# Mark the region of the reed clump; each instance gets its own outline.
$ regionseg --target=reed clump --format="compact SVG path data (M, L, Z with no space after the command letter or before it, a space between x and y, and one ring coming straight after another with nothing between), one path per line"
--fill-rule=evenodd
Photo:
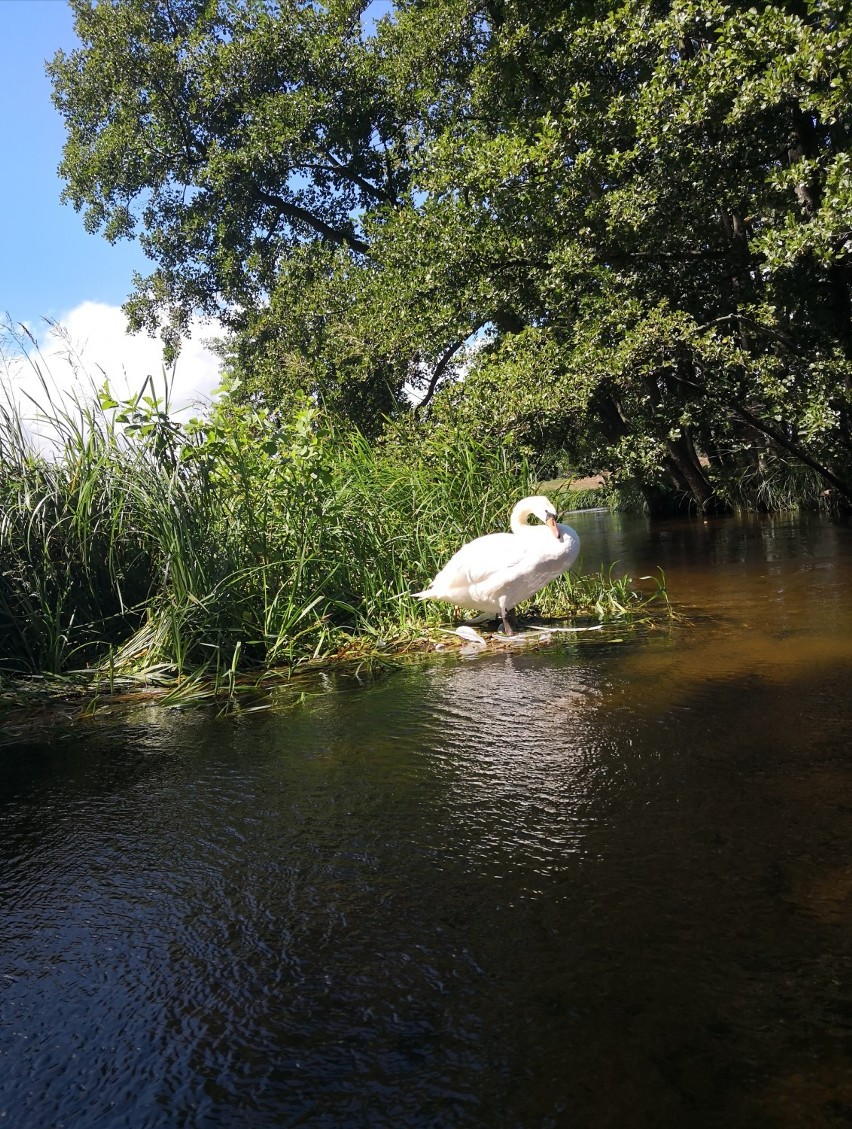
M296 667L329 656L403 649L438 626L447 609L422 605L412 598L463 540L505 526L508 502L536 489L533 474L496 449L444 433L375 446L306 399L280 415L239 403L225 393L203 418L178 424L149 381L138 395L119 402L105 385L96 401L70 408L49 398L41 413L55 440L46 451L35 446L11 400L0 412L0 678L85 671L112 686L127 678L232 685L247 672ZM548 597L549 614L597 609L598 614L624 614L635 597L625 582L604 577L568 579Z

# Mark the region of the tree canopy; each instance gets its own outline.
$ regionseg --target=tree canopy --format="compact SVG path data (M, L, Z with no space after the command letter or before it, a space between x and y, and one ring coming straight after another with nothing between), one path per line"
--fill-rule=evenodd
M652 506L672 497L706 509L762 500L776 467L800 467L834 495L852 501L852 24L849 0L737 4L691 2L515 4L514 0L399 0L376 24L374 4L286 0L71 0L81 47L56 56L49 68L68 133L62 169L67 197L106 238L138 237L156 267L149 279L137 278L126 308L133 324L175 333L195 311L217 314L231 329L228 362L244 393L273 406L306 389L374 433L385 418L415 416L419 427L451 425L592 471L640 482Z

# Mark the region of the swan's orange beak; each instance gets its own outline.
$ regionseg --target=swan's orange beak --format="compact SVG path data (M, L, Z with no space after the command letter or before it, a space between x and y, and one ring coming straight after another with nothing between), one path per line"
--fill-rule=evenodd
M559 539L560 533L555 515L549 513L546 518L546 524L556 538Z

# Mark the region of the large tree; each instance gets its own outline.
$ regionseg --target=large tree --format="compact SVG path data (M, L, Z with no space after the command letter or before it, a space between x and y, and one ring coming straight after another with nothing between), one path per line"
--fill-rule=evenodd
M228 354L250 390L271 398L308 383L366 427L403 402L405 382L427 384L445 351L440 327L431 343L422 317L417 327L397 324L396 334L383 334L370 309L377 290L367 225L411 204L409 138L369 18L361 19L369 4L338 0L322 5L290 0L71 0L80 48L58 53L48 68L68 134L60 173L68 183L63 196L82 212L88 231L101 231L110 241L137 237L155 268L149 277L138 277L126 307L132 327L159 331L172 343L195 311L216 316L234 331Z
M463 93L445 98L436 82L423 103L442 105L442 117L419 116L431 131L427 160L415 174L423 202L416 216L399 215L408 261L423 256L409 276L426 276L439 242L442 277L463 282L490 313L494 330L462 388L447 392L448 410L484 424L493 415L538 450L548 436L575 453L646 483L673 486L681 497L708 509L725 503L744 476L758 483L765 464L778 456L808 467L848 500L852 495L852 322L850 316L852 189L849 91L852 87L852 31L849 4L762 4L746 9L684 2L659 4L488 6L489 34ZM419 4L402 12L396 34L403 35L421 16Z
M137 234L157 266L127 303L136 324L177 326L195 309L218 312L234 327L230 360L250 393L273 399L307 386L365 425L404 407L406 382L419 389L420 416L451 417L542 452L566 449L577 463L638 478L653 502L660 487L706 509L726 503L736 478L760 477L771 458L795 459L844 497L852 497L852 323L850 309L852 200L850 4L814 0L735 7L720 3L550 3L522 6L503 0L401 0L372 33L361 4L249 0L72 0L81 48L51 64L56 96L69 130L63 167L68 197L109 239Z

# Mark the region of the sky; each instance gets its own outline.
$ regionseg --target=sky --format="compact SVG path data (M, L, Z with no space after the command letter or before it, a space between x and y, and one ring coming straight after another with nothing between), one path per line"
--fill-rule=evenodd
M42 364L59 390L86 394L88 381L79 377L81 367L100 385L106 374L117 392L137 392L148 373L159 379L162 371L161 344L145 335L128 338L120 307L131 291L133 272L150 273L151 264L133 241L110 245L103 237L86 233L81 215L60 200L63 183L57 173L65 137L62 119L51 103L51 87L43 66L59 49L72 50L75 44L72 13L65 0L0 0L0 260L0 318L26 326L41 346ZM171 399L175 407L205 403L218 383L218 360L204 344L216 336L217 326L197 326L184 346L175 373ZM2 351L6 361L0 363L0 385L39 395L32 368L18 363L7 341ZM73 367L67 362L69 346L83 364ZM63 325L64 335L51 331L46 319Z

